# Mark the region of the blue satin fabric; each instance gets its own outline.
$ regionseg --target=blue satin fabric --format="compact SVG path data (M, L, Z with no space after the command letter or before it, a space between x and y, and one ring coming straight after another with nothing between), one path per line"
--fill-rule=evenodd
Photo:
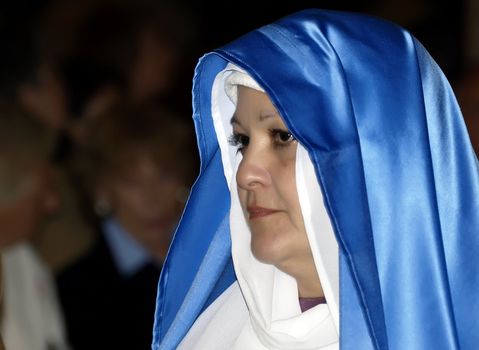
M340 341L342 350L395 349L479 349L479 236L479 169L456 100L445 77L423 47L407 32L391 23L361 15L309 9L252 32L201 59L195 73L193 89L194 117L202 163L201 171L174 239L160 281L154 333L153 349L174 349L203 309L235 279L231 264L228 218L229 196L211 116L211 91L214 78L229 62L233 62L250 73L265 89L293 134L306 148L314 165L340 249Z

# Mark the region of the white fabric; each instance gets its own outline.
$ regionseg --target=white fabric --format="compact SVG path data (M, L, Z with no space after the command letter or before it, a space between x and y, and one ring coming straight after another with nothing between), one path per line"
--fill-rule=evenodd
M259 91L264 92L264 89L251 77L245 72L238 67L230 63L225 70L229 70L232 72L225 78L224 89L226 94L232 102L232 103L236 105L237 99L237 86L240 85L254 89Z
M318 183L313 165L306 150L299 144L296 160L296 181L299 199L308 239L312 248L313 257L315 261L316 268L320 277L323 290L335 324L335 328L339 331L339 255L337 242L334 233L327 211L324 205L322 193Z
M52 277L42 262L28 244L18 244L2 252L3 259L4 279L3 311L1 328L6 350L46 350L50 349L61 350L68 349L63 323Z
M238 283L235 282L226 290L202 313L176 350L186 350L199 349L218 350L233 349L237 338L248 320L249 313L241 293Z
M240 206L235 179L236 170L241 160L241 154L228 144L227 139L232 132L230 120L235 108L233 101L226 96L225 82L236 82L240 80L229 78L238 70L230 63L217 77L213 85L212 98L212 117L220 146L225 175L231 194L230 222L232 243L232 252L237 281L212 303L198 319L180 345L179 349L209 350L214 349L258 350L271 349L315 349L332 350L339 349L339 320L338 249L327 213L322 200L321 191L309 156L302 146L298 145L296 164L296 175L298 191L308 237L313 252L313 256L325 295L328 303L318 305L301 314L296 281L291 277L273 266L259 262L251 253L250 244L250 233Z

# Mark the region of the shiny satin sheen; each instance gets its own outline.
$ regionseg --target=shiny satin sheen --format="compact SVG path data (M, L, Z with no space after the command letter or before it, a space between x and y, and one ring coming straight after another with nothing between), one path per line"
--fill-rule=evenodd
M295 14L252 32L202 58L196 68L193 87L194 118L201 158L201 172L194 186L173 242L160 279L154 330L153 349L174 349L202 311L236 279L231 262L228 214L230 201L211 115L211 89L215 76L230 62L242 67L265 89L293 134L308 151L317 175L340 249L340 341L342 350L357 349L475 349L479 347L479 236L479 177L478 164L454 96L445 77L420 43L404 30L388 22L356 14L317 10L310 10Z

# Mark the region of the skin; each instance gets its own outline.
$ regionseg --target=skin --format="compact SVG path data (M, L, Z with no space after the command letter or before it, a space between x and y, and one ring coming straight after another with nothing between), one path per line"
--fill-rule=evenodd
M315 266L305 228L299 202L295 179L295 169L297 142L289 132L280 116L266 94L243 86L238 86L238 100L236 110L232 119L233 133L231 143L237 146L243 157L236 176L240 203L251 232L251 247L253 254L258 260L275 266L296 279L300 297L319 297L324 295Z
M165 94L174 82L174 75L178 58L175 49L169 44L157 37L152 33L147 30L141 34L139 41L139 48L138 55L131 69L129 76L130 86L130 96L133 101L140 103Z
M175 200L176 192L180 185L179 180L169 174L156 162L146 154L140 154L135 160L124 167L117 169L106 178L99 190L100 196L105 196L111 207L113 214L127 231L140 243L151 252L151 254L161 263L166 255L174 225L179 215L181 206L179 202Z
M60 130L65 126L68 116L65 93L60 79L51 67L46 64L41 64L36 73L35 81L26 83L19 88L18 95L20 103L25 110L53 130Z
M45 162L32 167L29 174L24 175L27 182L28 180L28 191L9 203L0 203L0 241L0 248L6 248L16 243L30 239L38 228L44 218L57 210L60 203L56 191L52 188L51 181L51 170Z
M468 130L471 142L477 155L479 155L479 66L477 66L461 81L457 89L457 96Z

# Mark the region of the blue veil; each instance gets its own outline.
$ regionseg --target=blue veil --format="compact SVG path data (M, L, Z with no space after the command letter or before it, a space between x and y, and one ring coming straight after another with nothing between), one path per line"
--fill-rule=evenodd
M291 131L308 152L315 169L340 250L340 349L475 349L479 344L479 180L478 162L469 140L461 114L448 82L437 65L417 40L404 30L390 23L363 15L308 9L258 29L203 57L197 65L193 86L193 113L201 159L201 170L176 233L160 279L154 330L153 349L174 349L203 310L235 280L230 251L229 218L230 195L223 173L220 153L211 115L211 92L214 78L230 62L246 70L266 91Z

